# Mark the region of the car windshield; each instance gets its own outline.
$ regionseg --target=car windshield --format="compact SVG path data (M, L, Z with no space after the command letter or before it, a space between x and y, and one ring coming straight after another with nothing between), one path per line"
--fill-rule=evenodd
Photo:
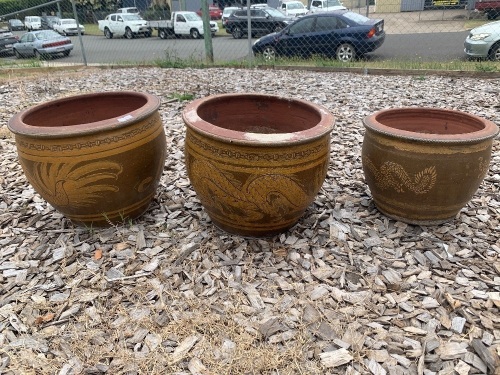
M371 20L370 19L360 14L353 12L347 12L343 13L343 16L359 24L364 24Z
M326 7L332 7L339 6L343 6L341 2L338 0L328 0L326 3Z
M283 17L283 13L274 8L266 8L265 11L270 15L273 17L279 17L277 18Z
M16 19L12 20L9 20L10 24L15 25L22 25L22 22L20 20Z
M136 14L123 14L122 17L124 20L129 21L142 20L142 17Z
M230 15L233 12L239 8L225 8L223 11L223 15L226 16Z
M303 9L304 7L305 6L301 3L290 3L289 5L288 3L288 8L291 9Z
M35 37L39 40L48 40L58 38L61 36L56 32L51 30L44 30L46 31L42 31L35 34Z
M188 21L197 21L201 20L201 17L195 13L187 13L186 12L185 17Z

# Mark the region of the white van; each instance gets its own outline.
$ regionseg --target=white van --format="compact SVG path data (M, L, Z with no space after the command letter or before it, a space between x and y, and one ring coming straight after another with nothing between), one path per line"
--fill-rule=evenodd
M25 27L28 31L37 30L41 29L41 17L39 16L26 16L24 20Z
M291 17L298 17L307 14L307 9L304 4L300 1L290 0L292 1L284 1L280 3L279 10L285 15Z

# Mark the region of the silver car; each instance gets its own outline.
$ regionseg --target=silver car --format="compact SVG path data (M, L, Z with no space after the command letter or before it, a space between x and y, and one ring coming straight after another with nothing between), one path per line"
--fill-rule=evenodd
M469 57L476 58L487 58L494 61L500 61L500 20L482 25L471 30L464 43L464 51Z
M28 32L21 36L20 40L13 45L14 54L18 58L33 56L39 59L54 55L61 54L65 56L68 56L73 48L73 45L70 38L63 36L52 30L40 30L36 31Z

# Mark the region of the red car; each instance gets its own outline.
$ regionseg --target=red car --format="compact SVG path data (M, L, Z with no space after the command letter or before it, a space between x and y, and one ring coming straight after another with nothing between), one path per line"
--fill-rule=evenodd
M213 20L217 20L222 18L222 10L218 7L214 5L210 5L208 11L209 11L210 19ZM201 18L202 15L202 9L200 9L200 10L196 12Z

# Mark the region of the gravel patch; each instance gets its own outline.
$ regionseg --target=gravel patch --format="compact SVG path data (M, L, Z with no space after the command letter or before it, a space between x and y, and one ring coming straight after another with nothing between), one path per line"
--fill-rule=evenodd
M404 106L428 106L466 111L500 123L500 80L427 76L382 76L280 70L131 68L125 69L58 71L0 81L1 118L0 141L0 370L2 374L457 374L499 374L500 362L500 147L495 139L490 170L475 196L453 221L439 226L412 226L386 218L374 206L361 169L362 117L384 108ZM329 173L319 195L296 226L278 236L264 239L250 239L228 234L212 226L189 183L183 161L184 127L180 114L187 102L180 99L232 92L268 93L309 100L327 107L335 116ZM14 139L6 127L8 119L23 108L61 97L88 92L116 90L146 91L162 98L160 111L166 131L168 154L157 195L149 210L138 220L102 230L76 227L38 196L26 181L17 159Z

